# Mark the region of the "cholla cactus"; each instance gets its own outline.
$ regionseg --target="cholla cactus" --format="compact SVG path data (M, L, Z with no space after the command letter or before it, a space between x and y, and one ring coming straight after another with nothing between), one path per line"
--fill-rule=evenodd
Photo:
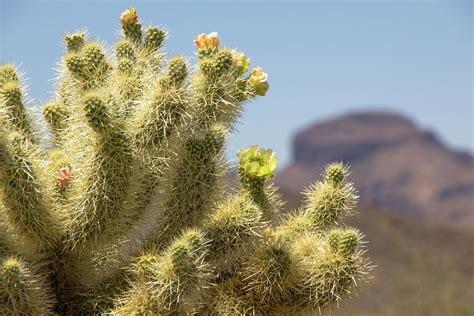
M358 231L337 226L341 218L352 214L357 197L355 190L347 180L348 169L341 164L328 165L322 182L316 183L305 192L306 199L301 208L278 220L283 203L269 179L274 178L277 159L273 151L252 146L239 152L237 170L241 185L230 184L225 178L228 168L224 153L225 144L246 101L265 94L269 88L267 75L259 66L246 75L251 60L242 53L222 47L216 33L198 35L195 40L198 67L191 72L186 58L179 56L167 60L161 50L166 31L152 27L143 28L135 10L131 7L121 15L123 34L115 46L115 54L111 57L99 42L88 41L84 31L65 36L66 52L60 62L56 95L41 109L49 131L47 139L40 137L44 132L25 107L25 91L15 67L8 64L0 67L0 217L0 310L2 315L95 314L137 315L198 314L228 315L235 314L293 314L314 311L338 302L364 279L369 269L367 260L363 258L362 236Z

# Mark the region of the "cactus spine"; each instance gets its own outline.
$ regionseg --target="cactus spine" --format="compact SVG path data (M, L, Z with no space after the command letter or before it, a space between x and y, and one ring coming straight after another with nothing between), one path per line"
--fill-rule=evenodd
M91 314L137 315L202 314L222 315L237 314L295 314L322 310L357 288L357 282L364 279L370 268L364 255L362 236L357 230L338 225L342 218L352 214L357 198L355 189L347 180L348 168L340 163L331 164L325 170L323 180L309 187L302 207L281 218L282 201L270 179L274 177L277 160L272 150L252 146L238 152L238 186L232 185L226 179L225 143L231 133L246 101L265 95L269 88L267 75L260 66L248 71L250 60L242 53L222 47L216 33L196 36L197 66L192 72L185 57L178 56L167 59L161 49L167 33L155 27L143 28L134 8L129 8L121 14L122 33L110 57L101 44L88 40L85 31L65 35L66 53L61 59L56 95L41 108L50 135L47 143L42 142L41 130L25 106L25 92L15 66L7 64L0 67L0 310L4 315Z

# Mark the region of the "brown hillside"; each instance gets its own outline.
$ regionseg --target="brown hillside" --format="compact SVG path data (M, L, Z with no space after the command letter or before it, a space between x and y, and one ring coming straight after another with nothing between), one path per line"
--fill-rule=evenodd
M421 130L413 122L398 114L376 112L352 113L320 124L315 124L301 131L294 137L293 148L294 162L279 174L278 181L279 186L288 191L299 191L320 175L322 166L333 161L342 161L351 165L351 178L360 192L361 200L370 204L444 223L449 223L468 228L474 227L474 159L471 154L455 152L439 141L433 133Z

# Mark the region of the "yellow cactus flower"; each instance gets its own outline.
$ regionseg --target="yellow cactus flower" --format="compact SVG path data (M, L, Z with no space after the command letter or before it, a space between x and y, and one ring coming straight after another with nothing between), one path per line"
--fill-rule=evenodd
M268 148L261 150L256 144L245 149L238 151L237 155L239 158L238 168L242 170L247 174L254 177L265 178L271 178L275 175L274 172L278 164L276 155L272 150Z
M132 7L131 7L121 13L120 18L122 25L134 24L138 22L138 17L136 13L136 9Z
M253 86L255 90L256 95L263 96L265 95L269 88L269 84L267 80L269 76L265 73L261 67L257 67L253 69L252 68L251 74L248 80L249 84Z
M232 50L233 61L233 65L238 69L241 74L245 73L247 71L250 64L250 58L249 58L244 54L241 52L234 50Z

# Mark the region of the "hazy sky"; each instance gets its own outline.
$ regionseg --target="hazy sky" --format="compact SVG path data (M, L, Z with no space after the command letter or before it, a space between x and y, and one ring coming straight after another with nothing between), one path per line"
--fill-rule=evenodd
M307 124L346 112L369 108L396 110L408 114L423 127L435 129L442 138L452 146L473 150L473 56L472 3L468 1L317 1L310 2L192 1L20 1L0 0L0 62L17 62L29 77L30 94L38 104L48 100L52 89L53 68L63 51L62 37L65 31L87 29L92 38L99 38L110 44L116 39L120 12L131 5L135 6L144 24L160 25L169 30L171 35L166 43L168 54L194 56L193 38L197 33L217 31L222 44L241 50L251 57L253 66L260 65L269 73L270 89L267 95L249 104L239 126L240 132L232 138L230 153L249 144L258 144L275 149L283 165L289 161L291 135Z

